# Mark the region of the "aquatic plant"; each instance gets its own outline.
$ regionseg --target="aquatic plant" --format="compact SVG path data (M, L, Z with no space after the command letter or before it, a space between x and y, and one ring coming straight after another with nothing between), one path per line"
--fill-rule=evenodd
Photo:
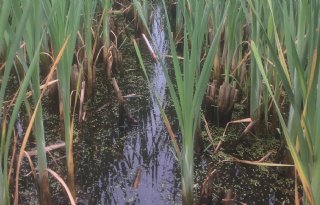
M110 11L112 4L113 3L109 0L105 0L107 1L103 1L103 44L103 55L105 70L107 74L108 78L110 78L112 73L112 67L113 57L111 49L112 49L111 45L110 34L110 27L109 23L110 19Z
M48 28L49 30L53 48L53 54L55 58L57 56L67 38L69 38L69 41L58 65L57 71L59 82L58 81L59 97L62 101L60 104L60 118L63 122L62 127L62 135L66 143L66 149L68 173L67 182L69 188L75 197L74 172L74 165L72 151L73 138L72 133L73 133L71 124L70 93L70 83L72 68L73 58L77 34L79 27L80 20L83 3L73 0L68 1L56 1L52 2L48 1L44 2L45 11L48 15Z
M3 1L1 4L1 13L0 20L1 24L0 35L0 53L4 54L6 58L4 69L4 73L2 77L0 96L0 104L3 106L4 99L11 70L14 63L16 51L19 50L20 40L25 30L25 25L29 18L31 18L31 11L37 11L35 5L30 1L24 2L23 9L20 10L20 2ZM33 45L29 44L33 49L29 48L29 59L31 63L21 84L19 92L16 98L9 124L7 124L7 115L6 110L8 109L5 105L3 110L1 107L0 114L0 118L2 122L1 149L0 147L0 188L1 186L0 200L5 204L10 204L9 185L9 170L8 166L9 156L9 151L15 122L21 105L25 99L25 92L29 85L32 76L35 77L33 73L39 69L36 64L38 62L38 58L40 46L40 42L34 41ZM41 170L40 183L43 178L46 166L45 158L39 158L39 170ZM42 135L41 123L35 130L37 138L37 142L41 141ZM40 40L40 33L39 30L35 32L38 39L34 38L27 40ZM17 9L11 17L10 15L10 7ZM43 148L44 144L38 144L37 148L40 150ZM11 24L6 22L10 16L12 19ZM34 78L32 86L37 84ZM39 120L41 116L37 115L37 120ZM36 12L34 16L38 16ZM39 94L38 89L36 95ZM13 33L14 29L17 32ZM40 155L44 153L39 153Z
M97 5L97 0L92 0L94 1L85 1L84 4L83 9L84 11L83 28L85 48L85 55L84 59L79 59L82 60L82 64L87 75L87 94L89 97L93 96L94 89L95 85L94 72L94 63L93 54L94 52L92 42L93 39L92 34L93 21L95 20L95 12Z
M40 204L51 204L49 189L49 183L47 169L47 161L45 149L45 145L44 128L43 121L42 106L40 98L40 74L39 57L40 47L42 43L42 39L43 31L41 25L40 27L43 15L40 1L36 0L32 2L32 9L30 12L33 14L27 19L26 26L26 32L23 32L22 38L26 45L26 49L27 53L19 57L21 63L24 67L24 70L33 69L27 66L27 59L34 59L31 65L35 67L32 75L30 80L31 84L31 90L33 90L32 98L35 105L39 102L38 110L33 110L36 114L34 122L34 133L36 140L38 155L38 163L40 195ZM19 180L17 172L16 183L16 191L15 204L18 204L18 199L17 195L18 191L18 180ZM19 172L19 169L16 170Z
M260 25L273 30L273 37L264 32L265 45L271 50L268 56L262 56L254 40L251 41L251 46L259 70L261 74L266 87L271 96L279 118L284 136L291 154L298 174L304 189L304 204L320 204L319 188L320 174L319 170L320 166L319 157L319 128L318 124L320 117L320 98L319 85L320 81L319 70L319 61L318 54L320 40L319 27L320 29L319 13L320 5L319 1L306 1L302 0L294 2L288 1L275 2L268 0L267 4L269 8L270 16L270 20L268 24L264 24L260 21ZM289 117L286 123L279 104L276 100L273 86L268 79L266 70L264 68L271 60L271 65L275 67L277 73L280 77L285 93L290 104ZM299 197L296 189L295 201L299 205ZM259 18L259 13L253 9L254 15ZM282 45L280 37L281 33L284 37L284 41ZM271 38L275 39L275 44L273 44Z
M62 56L62 60L59 65L58 73L60 92L63 102L66 143L69 178L72 181L69 184L70 189L74 190L73 182L72 137L70 137L70 99L69 95L70 79L70 73L74 50L74 44L77 31L73 28L79 22L82 5L75 2L56 2L52 3L49 1L26 1L5 1L1 2L1 9L6 9L1 15L0 21L4 25L0 30L1 43L0 52L6 56L5 60L4 73L2 77L0 97L0 104L5 107L0 112L2 124L0 171L0 183L1 189L0 200L5 204L10 204L9 183L9 179L12 173L12 168L13 158L9 160L10 147L15 124L21 106L24 102L27 111L32 111L30 114L30 122L26 136L22 144L16 172L16 182L14 203L18 204L18 194L19 168L27 140L33 126L33 133L36 139L38 162L38 178L41 204L50 204L49 184L47 170L47 162L45 150L45 143L41 99L43 92L40 95L40 68L39 58L41 49L49 26L50 38L53 42L55 63L52 65L56 66ZM20 82L20 87L13 99L10 99L11 103L4 104L5 94L8 88L7 86L13 64L19 74ZM31 110L26 94L28 87L32 92L32 97L35 108ZM13 109L8 123L7 115L9 108L13 105ZM70 17L67 22L65 18L66 14ZM7 166L11 160L10 167Z
M167 80L169 93L172 99L178 120L182 137L182 147L181 152L164 111L160 110L174 144L181 167L183 204L193 204L193 165L195 135L200 116L200 109L205 89L210 78L220 78L224 73L224 80L227 85L232 81L238 81L241 86L247 86L251 89L242 89L249 98L251 119L259 120L262 107L267 127L270 108L274 108L278 114L283 133L294 161L296 170L304 187L304 204L320 204L319 185L320 173L319 129L317 125L320 119L320 101L319 86L320 82L318 53L320 40L319 1L315 0L279 1L260 1L244 0L210 1L180 0L171 2L176 5L175 31L179 39L172 35L168 14L165 10L166 26L174 69L172 73L164 65L164 57L158 57ZM1 75L0 104L1 133L0 150L0 200L2 204L18 203L19 183L19 169L29 135L35 135L37 154L37 168L41 205L50 203L47 160L45 149L46 142L44 134L42 103L41 99L48 84L49 77L42 92L40 86L40 53L45 52L53 60L49 76L57 69L57 74L60 102L62 136L66 143L69 194L71 203L75 204L74 167L72 153L74 119L70 106L70 82L75 55L81 72L84 67L86 75L88 95L92 96L94 84L94 55L96 42L92 46L92 36L97 40L102 26L104 50L106 54L105 63L111 67L115 56L111 51L112 45L110 23L113 1L82 1L70 0L66 1L36 0L1 0L0 5L0 71ZM23 104L30 121L25 136L18 146L12 142L15 137L15 125ZM134 0L134 4L139 17L138 24L145 25L139 30L151 37L148 27L150 1L142 0ZM19 83L14 95L8 96L10 78L15 71ZM279 100L285 98L290 104L289 116L286 123ZM248 83L241 84L242 80L235 73L240 65L243 72L249 67ZM178 57L175 40L182 40L182 58ZM96 18L101 11L103 24L96 24ZM11 187L12 183L12 174L15 174L15 187ZM15 189L15 196L9 193L10 187ZM137 54L143 67L141 56L137 48ZM77 81L77 97L81 77ZM15 158L17 147L19 154L18 162ZM25 96L29 89L32 96ZM162 55L159 51L155 50L156 55ZM296 203L299 197L296 189ZM270 107L270 97L274 103ZM58 178L51 169L49 172ZM162 0L162 4L166 7L166 2ZM246 47L251 45L251 51ZM17 169L12 165L17 163Z

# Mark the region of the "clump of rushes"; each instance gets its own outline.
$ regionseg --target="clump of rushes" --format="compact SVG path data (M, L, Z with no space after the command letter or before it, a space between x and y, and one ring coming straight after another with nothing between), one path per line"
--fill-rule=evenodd
M77 34L81 15L80 14L84 2L75 0L65 1L53 1L45 0L43 3L48 19L48 26L53 48L53 54L55 59L67 38L69 40L64 52L58 65L57 71L59 82L58 81L59 97L62 101L60 104L60 118L63 123L61 124L62 130L62 135L65 141L66 147L67 165L68 171L67 184L73 196L75 196L74 173L74 165L72 152L73 136L72 137L73 127L71 124L70 94L70 78L72 70L72 64Z
M205 37L208 27L208 17L213 8L216 1L196 1L180 0L178 3L181 7L184 25L183 30L183 58L182 63L179 62L170 26L168 15L166 9L165 10L166 25L174 68L174 81L168 76L168 70L165 66L164 62L162 68L167 80L169 92L172 99L179 123L180 129L182 136L182 152L179 158L181 168L182 186L183 204L193 204L193 183L194 161L194 145L195 133L198 125L200 109L204 93L208 83L213 63L213 58L219 42L221 29L224 19L220 22L218 28L215 33L214 37L207 54L204 57L202 51L204 44ZM147 17L143 15L143 11L140 3L136 0L134 4L143 22L145 27L151 36L147 26ZM166 6L164 0L163 1L164 9ZM175 89L175 84L177 88Z
M29 85L32 92L33 103L37 105L33 115L34 117L29 130L34 126L33 130L37 143L40 200L40 204L50 204L50 200L47 170L47 163L46 154L44 150L45 144L42 109L41 104L40 86L39 55L42 44L43 37L46 33L47 26L50 25L50 34L53 42L55 58L58 59L58 54L64 46L65 42L70 38L68 49L63 58L64 59L59 66L58 72L60 91L64 104L63 108L65 120L68 167L69 173L73 173L72 151L70 143L73 138L69 136L70 122L70 115L68 109L70 106L69 100L70 72L74 48L74 41L77 30L73 28L77 23L80 17L81 4L75 1L66 3L45 1L2 1L1 8L6 10L1 15L0 23L6 26L1 26L0 32L1 42L1 52L5 43L8 51L5 63L4 74L2 77L0 100L1 107L3 105L4 97L15 55L17 55L17 58L24 71L23 78L18 93L15 98L13 110L7 128L2 110L0 116L4 120L1 140L0 179L1 190L0 199L4 204L10 204L9 183L10 172L8 172L9 153L14 125L18 115L22 103L28 104L25 94ZM16 178L16 193L14 203L18 204L18 194L19 168L18 168ZM27 137L25 137L22 147L27 143ZM67 25L65 17L68 13L68 23ZM19 154L24 153L22 148ZM20 161L18 161L18 167L20 166Z
M28 129L30 135L31 127L36 140L38 161L38 175L40 199L40 204L50 204L50 196L49 192L47 160L45 150L45 142L41 101L42 94L40 94L40 49L48 47L45 45L52 43L54 64L53 68L50 75L51 77L57 63L59 62L58 68L59 92L61 103L61 117L63 121L62 132L66 143L66 147L68 171L68 185L74 197L75 194L74 183L74 173L72 153L72 131L73 127L70 118L70 78L72 66L72 62L75 50L75 44L81 16L80 14L83 8L82 2L74 1L55 1L45 0L40 2L39 0L15 1L5 0L0 3L1 7L0 22L0 55L5 56L0 63L1 75L0 105L5 109L0 108L0 118L2 129L0 147L0 201L4 204L10 204L11 196L9 193L10 181L12 182L13 164L17 163L16 176L16 182L14 203L18 204L18 194L19 170L21 159L17 162L14 160L16 158L9 159L9 154L11 153L12 137L16 120L22 104L24 103L31 119ZM20 85L19 89L11 101L8 109L8 103L4 103L5 99L5 94L8 90L8 83L13 66L19 70L19 79ZM33 103L36 107L32 111L26 96L26 91L29 87L31 91ZM20 154L23 152L29 137L25 137L21 145ZM90 11L87 11L87 15L90 16ZM87 33L91 32L89 27ZM86 40L91 41L88 36Z
M16 182L14 204L18 203L19 168L21 160L19 157L17 169L13 171L13 163L16 163L14 156L10 159L12 140L12 136L14 132L14 127L22 104L24 103L31 119L28 129L30 135L31 129L36 140L38 161L37 165L39 186L40 200L40 204L50 204L47 161L45 150L45 142L41 101L42 93L40 95L40 62L39 58L41 48L47 48L52 46L52 56L54 65L50 72L50 77L57 66L57 73L60 103L60 111L62 123L62 136L66 143L66 148L68 175L68 185L74 198L75 194L74 183L74 169L72 153L73 131L73 122L71 122L70 99L70 83L73 59L75 52L75 46L82 10L85 9L84 16L85 26L86 56L89 62L85 64L92 69L91 38L91 19L96 8L96 2L86 2L86 7L83 6L83 2L74 0L66 1L34 0L18 1L5 0L0 2L0 54L1 58L0 67L1 73L0 108L0 119L2 128L0 146L0 201L4 204L10 204L12 194L9 193L12 180L12 173L16 172ZM20 86L18 91L9 103L5 103L5 93L8 92L8 84L13 67L16 67L19 72L19 78ZM33 105L36 107L32 110L26 97L26 92L28 88L31 90ZM29 137L25 137L21 145L20 154L23 152ZM92 80L93 76L89 68L88 74Z
M245 17L248 30L248 34L247 41L253 40L256 44L259 51L264 55L269 56L269 48L266 46L264 46L264 42L263 29L267 29L267 34L271 42L274 43L274 38L272 38L273 32L272 28L269 27L271 17L270 14L269 9L267 4L255 1L247 0L249 1L241 1L242 10ZM249 74L250 78L250 86L249 94L250 116L255 122L259 121L264 113L264 120L268 129L268 113L270 109L269 102L269 95L266 89L262 85L262 78L257 68L256 61L252 57L249 62L250 66ZM279 102L280 95L280 91L281 85L278 79L277 75L275 75L273 66L270 64L265 64L264 69L268 74L268 79L275 83L276 98ZM259 16L253 14L259 14Z
M20 57L21 61L25 61L21 65L27 65L27 59L33 59L33 66L35 67L31 79L31 90L33 90L33 102L35 106L40 99L40 73L39 50L42 40L41 36L44 34L41 27L42 15L41 1L37 0L33 0L32 3L32 9L31 11L32 15L27 19L26 26L26 32L23 32L22 38L25 43L26 47L26 54ZM49 185L47 169L47 160L45 150L45 143L44 130L42 109L41 100L37 110L35 110L36 114L34 124L34 133L36 140L38 155L38 168L39 174L38 178L39 183L40 203L50 205L51 203L49 189ZM18 204L18 197L15 197L15 204ZM16 195L18 191L18 185L16 186ZM16 178L16 183L17 185L18 178ZM25 70L29 69L25 66ZM22 8L15 8L20 10Z
M268 56L262 56L260 50L253 39L251 42L251 46L257 65L266 87L272 98L281 123L283 133L294 162L296 170L300 178L304 190L304 194L303 198L304 204L320 204L320 197L319 193L320 185L320 151L319 147L320 139L320 129L318 124L320 119L320 91L319 60L320 36L319 32L320 24L319 18L320 2L316 0L307 1L303 0L295 1L282 1L276 2L269 0L267 2L270 14L270 21L265 25L259 18L259 13L253 8L254 15L259 19L260 26L274 30L272 37L267 33L263 33L265 45L270 51ZM268 79L268 74L264 68L270 61L280 78L286 95L290 104L289 117L286 124L275 95L274 86ZM296 184L295 195L296 204L300 204ZM282 45L281 33L284 39Z
M18 8L20 7L19 2L7 0L1 1L0 28L0 53L4 53L6 55L6 59L4 68L4 72L2 76L1 80L0 103L1 107L4 106L5 94L7 87L11 70L13 65L16 52L19 48L22 34L25 30L25 24L31 13L32 6L31 1L26 1L23 8L23 11L18 13L14 18L11 15L12 21L8 24L9 15L12 7ZM20 88L19 94L15 103L10 120L8 126L6 123L7 120L6 117L5 109L0 108L0 118L2 122L2 126L0 150L0 201L4 204L10 204L9 183L9 172L8 168L9 156L9 151L14 125L18 115L19 109L23 101L28 84L32 74L35 70L35 66L30 65L23 83ZM15 31L15 33L11 32Z
M207 105L212 111L212 102L215 98L215 91L220 86L217 101L217 107L216 111L207 113L209 120L213 120L219 126L224 126L231 120L234 104L237 98L238 92L236 88L236 79L234 73L242 57L242 47L243 33L242 28L245 20L241 6L240 1L230 1L230 5L228 11L228 17L223 27L223 33L220 46L221 52L215 54L214 61L213 83L209 86L208 91L213 88L213 92L208 92L208 96L212 99L210 104L208 101ZM220 21L226 6L225 2L219 2L211 14L209 24L209 43L211 40L211 32L216 30L217 24ZM223 73L224 77L224 83L221 79ZM233 34L237 33L237 35Z

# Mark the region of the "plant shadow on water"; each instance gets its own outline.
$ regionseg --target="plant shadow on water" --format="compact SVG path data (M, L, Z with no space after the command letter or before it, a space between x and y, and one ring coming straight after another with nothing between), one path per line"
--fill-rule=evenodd
M124 65L126 74L118 80L124 95L138 94L127 98L129 109L133 107L138 110L131 110L138 123L131 126L118 126L116 102L108 96L104 96L107 91L103 90L97 91L96 103L113 101L99 111L95 110L88 114L88 118L79 135L79 142L74 145L80 147L75 149L76 172L77 178L78 200L79 204L176 204L181 204L180 187L180 172L178 164L171 147L171 143L162 120L158 106L139 70L138 64L132 69L133 54L126 48L122 51L125 59ZM166 81L160 63L151 63L147 66L151 69L151 88L155 91L162 107L166 106L167 102L166 91ZM158 6L154 11L154 16L152 24L152 34L155 41L155 46L163 55L167 54L167 47L162 22L162 8ZM105 88L101 85L98 85L98 89ZM99 97L106 98L100 101Z

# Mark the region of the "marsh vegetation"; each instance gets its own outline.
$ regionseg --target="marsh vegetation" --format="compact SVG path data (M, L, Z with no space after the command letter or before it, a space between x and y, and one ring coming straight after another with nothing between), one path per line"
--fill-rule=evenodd
M1 204L183 204L221 204L225 205L242 204L320 204L320 148L320 132L318 124L320 117L320 79L318 50L320 46L320 0L273 1L235 0L220 1L172 0L102 0L83 1L73 0L62 1L42 0L1 0L0 5L0 115L1 129L0 152L0 200Z

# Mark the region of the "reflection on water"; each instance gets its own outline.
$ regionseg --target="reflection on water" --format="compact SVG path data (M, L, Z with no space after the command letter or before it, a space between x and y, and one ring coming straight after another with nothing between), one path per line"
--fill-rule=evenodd
M88 149L82 153L82 156L89 155L94 152L96 156L91 156L81 159L81 164L77 170L79 197L78 202L81 204L181 204L179 172L178 164L171 149L171 144L162 121L159 109L154 97L150 96L149 105L144 106L140 104L136 104L138 110L135 114L139 123L134 127L112 130L110 123L105 122L97 117L95 119L100 126L95 129L88 128L88 133L92 134L91 138L95 138L95 143L89 147L89 140L86 145ZM163 25L163 12L161 7L157 6L154 11L154 16L152 26L152 35L155 41L153 46L164 56L167 52L167 47ZM152 70L150 75L151 87L156 93L158 99L161 106L165 108L166 102L166 81L161 69L160 63L154 63L151 67ZM119 153L111 153L111 156L107 156L111 152L105 151L113 146L119 146ZM105 138L113 139L112 143L104 141Z

